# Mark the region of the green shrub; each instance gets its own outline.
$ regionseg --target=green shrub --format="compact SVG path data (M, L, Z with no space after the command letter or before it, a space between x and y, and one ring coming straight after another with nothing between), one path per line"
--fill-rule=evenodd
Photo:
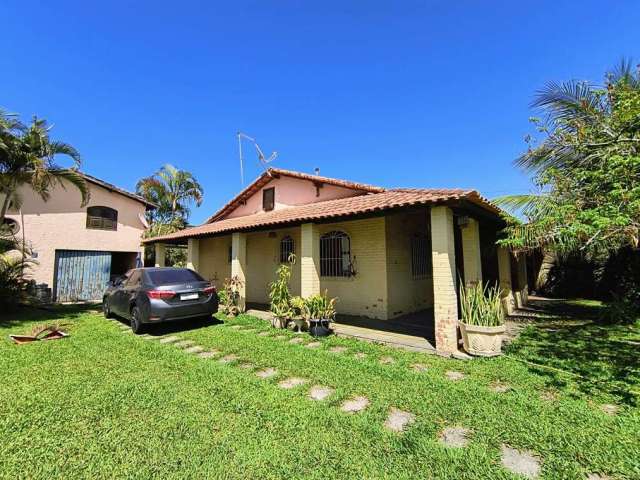
M462 286L460 289L460 299L462 322L469 325L482 326L499 326L504 324L505 319L505 315L502 303L500 287L489 287L480 283L470 286Z

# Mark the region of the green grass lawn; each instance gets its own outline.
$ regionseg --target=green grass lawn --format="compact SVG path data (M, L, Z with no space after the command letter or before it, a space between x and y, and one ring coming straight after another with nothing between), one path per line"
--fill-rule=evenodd
M263 321L245 316L207 324L195 322L152 330L153 335L175 335L207 348L238 356L238 362L226 364L188 354L177 347L122 332L117 323L105 320L101 314L65 307L50 313L34 311L0 321L0 477L5 478L345 478L498 479L517 478L500 465L501 444L534 452L542 461L542 478L586 478L589 473L606 474L613 478L640 478L640 413L632 390L637 387L637 372L619 376L616 368L600 370L601 384L584 387L585 381L575 373L588 374L596 370L574 371L581 361L551 360L550 332L537 336L528 330L504 358L466 362L397 350L353 340L328 338L316 350L287 341L297 335L272 329ZM26 333L33 325L53 318L68 322L69 339L18 346L5 339L8 333ZM392 406L415 414L415 422L402 434L387 431L383 425ZM463 426L472 432L465 448L444 447L439 441L439 433L447 426ZM371 400L368 408L354 415L339 410L343 401L361 395ZM336 392L322 403L308 399L308 390L312 385L328 385ZM310 383L287 391L278 387L278 382L290 376L306 378ZM625 350L624 362L638 368L638 348ZM275 367L279 375L268 380L256 377L257 369ZM602 412L602 404L615 404L620 408L615 416ZM506 393L493 392L491 388L497 381L512 387ZM464 380L447 380L446 371L464 372ZM410 366L418 362L429 367L425 372L416 372ZM330 348L339 345L348 349L340 354L330 352ZM388 355L396 362L383 365L378 361ZM367 353L365 358L355 358L357 352ZM240 368L247 361L255 368Z

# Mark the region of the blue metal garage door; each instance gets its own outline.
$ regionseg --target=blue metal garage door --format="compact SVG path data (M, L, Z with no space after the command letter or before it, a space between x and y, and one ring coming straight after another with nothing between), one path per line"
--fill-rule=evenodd
M111 263L111 252L61 250L56 250L55 290L55 300L60 302L101 300L106 284L109 280Z

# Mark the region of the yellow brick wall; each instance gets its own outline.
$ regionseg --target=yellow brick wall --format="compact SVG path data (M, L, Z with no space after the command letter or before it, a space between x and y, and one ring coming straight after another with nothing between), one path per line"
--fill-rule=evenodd
M386 261L386 234L384 217L373 218L317 225L320 235L335 230L343 231L350 236L352 259L355 263L357 274L352 278L320 277L320 288L322 293L326 288L330 297L338 297L338 302L336 306L338 313L354 315L362 315L380 319L388 319Z
M221 288L225 279L231 277L231 265L228 259L228 252L231 245L231 235L221 237L205 238L199 240L199 265L198 272L205 278L213 282L219 290Z
M425 211L416 213L400 213L392 214L386 217L387 273L388 297L388 318L394 318L409 313L433 307L433 288L431 271L428 275L417 278L413 277L411 267L411 240L414 235L428 235L428 212L425 208ZM429 250L428 255L432 255Z

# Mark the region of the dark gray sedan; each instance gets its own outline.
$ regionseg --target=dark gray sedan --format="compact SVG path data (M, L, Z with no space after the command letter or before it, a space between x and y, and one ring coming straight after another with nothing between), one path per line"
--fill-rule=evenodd
M186 268L140 268L131 270L108 285L103 297L103 310L106 318L114 314L130 320L133 333L141 333L148 324L199 317L209 317L218 310L218 298L216 288L194 271Z

